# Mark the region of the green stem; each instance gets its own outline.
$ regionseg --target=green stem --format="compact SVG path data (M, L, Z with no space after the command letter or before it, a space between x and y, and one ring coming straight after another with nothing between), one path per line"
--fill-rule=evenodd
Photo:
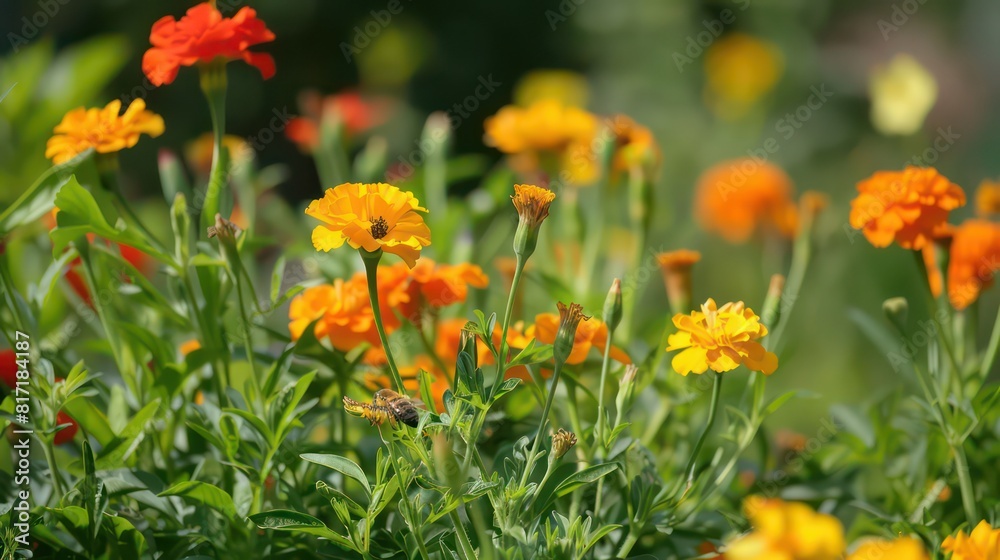
M409 526L416 542L422 559L429 560L430 556L427 550L421 533L418 529L415 516L413 514L407 491L410 480L405 481L405 484L397 463L397 458L394 445L387 443L394 472L399 481L399 485L401 497L401 503L404 510L404 518Z
M625 540L619 550L616 558L626 558L631 550L637 542L640 536L638 532L634 531L634 527L630 526L628 534Z
M455 387L455 380L454 375L449 375L449 369L437 352L431 343L426 333L422 327L418 325L413 325L418 333L421 344L428 355L443 374L447 375L453 391Z
M722 373L715 372L713 388L707 422L703 431L696 443L686 468L686 486L688 489L692 486L694 479L698 461L698 456L707 438L713 427L717 414L718 407L721 397Z
M988 376L994 364L1000 345L1000 312L998 312L986 351L983 357L979 370L979 375L980 379L985 380Z
M501 331L502 338L501 339L497 367L493 385L490 390L490 402L502 383L507 366L507 357L509 350L507 340L511 318L518 288L526 259L520 255L517 255L514 273L502 324ZM483 328L487 327L483 324Z
M43 441L43 452L50 468L50 472L53 483L53 493L52 498L56 498L55 504L58 504L58 498L64 495L62 483L62 478L58 467L58 463L55 458L55 453L52 440Z
M604 413L604 403L607 377L610 366L610 359L614 329L609 329L605 345L599 384L597 418L597 422L595 426L595 447L606 452L606 448L603 429L605 424Z
M368 291L374 318L380 341L385 352L394 386L399 393L405 395L406 393L403 383L391 351L383 324L378 294L377 275L378 265L382 255L382 250L372 253L361 250L362 256L366 271Z
M536 461L537 457L539 442L543 437L544 431L556 392L563 364L557 361L555 364L551 387L544 406L536 436L529 452L523 473L520 482L520 487L524 487Z
M221 190L228 173L227 165L222 161L223 141L225 133L225 115L227 80L225 63L220 61L207 64L201 68L200 81L201 87L208 101L213 129L213 158L201 216L201 228L202 234L214 224L215 216L219 211Z
M956 469L958 475L963 505L969 526L974 526L979 520L969 466L967 458L964 449L964 443L952 444Z
M231 271L234 277L237 289L237 294L242 323L242 336L248 361L250 365L251 381L253 388L258 397L260 404L263 405L265 398L261 387L256 368L253 347L252 324L247 313L242 286L244 284L238 271Z
M453 509L449 514L455 528L456 540L462 558L468 560L476 560L475 550L470 541L463 525L457 511Z

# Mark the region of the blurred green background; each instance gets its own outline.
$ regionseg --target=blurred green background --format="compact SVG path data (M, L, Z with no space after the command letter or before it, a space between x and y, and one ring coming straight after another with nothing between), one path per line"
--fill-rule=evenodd
M771 275L787 266L756 244L732 245L699 230L691 215L692 190L700 173L717 162L757 151L772 137L779 147L769 158L787 170L800 193L808 188L829 194L831 205L821 217L814 265L798 298L785 355L770 389L805 388L817 392L821 401L795 401L772 421L806 431L826 413L828 402L874 399L902 383L885 358L848 317L854 307L881 320L881 301L895 295L910 298L912 322L926 318L912 254L896 248L878 250L847 230L847 209L856 183L878 169L899 169L909 162L933 165L970 195L970 205L952 216L956 224L972 214L971 201L979 181L1000 176L1000 113L996 102L1000 79L1000 1L749 0L710 2L679 0L590 0L479 2L399 2L400 10L386 21L388 2L330 2L317 0L219 2L226 16L245 4L254 7L278 39L257 49L274 54L278 75L265 82L246 64L229 66L228 132L245 137L259 134L275 112L297 114L299 93L312 87L325 95L351 88L394 100L390 119L371 132L389 140L390 160L413 151L426 115L464 101L485 78L501 84L455 130L455 153L479 153L498 163L502 155L482 144L483 120L513 100L520 79L532 70L561 69L580 73L587 85L587 108L599 114L624 113L652 129L664 157L657 185L651 243L655 249L694 248L705 256L695 270L695 299L740 300L759 307ZM122 154L123 175L128 195L162 205L155 162L158 149L181 152L187 142L211 129L194 71L182 71L174 84L159 89L145 86L140 64L152 23L168 12L179 17L190 3L113 0L6 0L0 4L0 93L14 87L0 106L0 201L10 202L47 167L43 144L67 109L140 96L167 121L166 133ZM932 79L934 94L926 116L918 109L913 131L892 133L872 125L872 74L901 54L909 54ZM261 165L281 164L288 172L278 191L293 204L318 196L321 187L311 159L279 133L254 153ZM706 53L736 35L753 37L773 53L768 63L735 57L714 91ZM640 303L648 322L661 321L666 299L655 271L643 284ZM920 88L903 77L883 94L899 96L896 105L919 104ZM986 336L999 301L994 290L981 301L981 338ZM816 87L830 93L827 100L802 112ZM456 194L475 188L476 180L454 183ZM349 61L344 53L345 43L359 48ZM730 93L728 109L719 104Z

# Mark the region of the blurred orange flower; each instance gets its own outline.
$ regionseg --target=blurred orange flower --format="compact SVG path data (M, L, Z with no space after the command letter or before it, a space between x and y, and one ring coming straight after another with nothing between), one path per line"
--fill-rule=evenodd
M592 318L588 320L580 321L577 326L572 350L566 361L567 364L579 364L585 360L591 348L597 348L602 355L604 352L608 335L608 329L606 324L599 320ZM534 325L528 327L524 334L527 339L535 338L540 342L551 344L555 343L560 321L560 315L549 313L536 314ZM619 347L611 345L610 357L623 364L632 364L631 360L627 353Z
M615 115L609 119L610 127L616 139L616 148L612 163L612 169L616 171L623 171L633 167L651 164L656 165L661 158L661 154L653 136L648 128L637 123L629 117L624 115Z
M744 501L745 514L754 528L753 532L730 543L725 552L726 560L759 560L765 558L792 560L838 560L843 557L846 548L842 525L836 517L816 512L805 504L786 502L780 499L752 496Z
M976 191L976 211L978 215L984 216L1000 214L1000 181L995 181L987 179L981 182Z
M54 129L54 135L47 141L45 156L57 164L67 161L90 148L94 148L97 153L112 153L135 146L142 133L155 138L164 132L164 123L162 117L146 109L145 102L141 99L135 99L123 113L119 115L122 104L120 100L111 101L103 108L79 108L69 111Z
M941 545L943 551L952 553L951 560L1000 560L1000 528L994 529L987 521L983 520L972 530L971 534L967 534L963 531L959 531L956 535L947 537Z
M274 40L275 36L257 16L254 9L244 6L231 18L223 17L213 3L205 2L192 7L178 20L168 14L154 23L150 35L151 48L145 52L142 61L142 69L154 86L173 83L181 66L192 66L198 63L208 63L218 58L229 60L243 60L260 71L264 79L268 79L276 73L274 59L268 54L249 51L249 47Z
M328 251L340 247L346 242L353 248L362 249L371 253L380 250L395 254L403 259L410 268L414 267L422 249L430 244L430 232L421 214L426 211L412 194L389 184L345 183L326 191L323 198L312 201L306 210L306 214L323 222L313 230L312 241L317 250Z
M971 219L956 228L951 245L947 277L948 294L950 302L955 309L962 310L977 300L982 290L992 286L993 277L1000 265L1000 224L980 219Z
M333 119L342 123L349 134L357 134L383 123L388 118L390 104L388 99L379 98L367 99L356 91L350 90L323 97L315 91L310 90L302 93L299 98L299 104L303 116L293 118L286 125L285 134L305 152L312 152L319 144L320 127L324 119Z
M743 364L752 371L760 371L766 375L773 373L778 365L776 354L768 351L757 341L769 332L755 313L742 302L728 303L718 308L714 299L708 299L699 311L692 311L690 315L676 314L672 319L679 332L669 335L667 351L683 350L672 358L672 366L675 371L685 376L691 373L702 374L709 368L717 372L730 371Z
M485 121L486 143L507 154L524 156L517 160L526 172L538 167L541 158L556 158L559 169L566 172L569 179L575 184L585 184L596 178L598 163L590 146L598 131L598 119L592 114L580 108L565 105L552 98L531 103L528 107L506 106Z
M959 186L952 183L935 169L908 166L902 171L880 171L857 184L859 195L851 201L850 224L853 228L861 230L874 247L887 247L895 241L901 248L919 250L930 242L945 226L950 211L962 206L966 203L965 193Z
M794 236L797 226L797 214L796 205L792 199L793 186L790 179L781 168L768 162L750 158L743 158L719 163L704 172L699 179L695 195L695 216L705 230L717 233L734 244L748 240L757 230L766 228L786 237Z
M464 319L447 319L439 322L437 328L437 337L435 343L435 351L444 363L454 368L456 364L461 342L461 331L468 321ZM512 359L519 349L523 349L531 339L524 336L517 326L512 325L508 332L508 345L512 350L507 360ZM480 366L496 364L496 360L486 343L481 339L477 337L477 362ZM529 382L531 377L525 366L515 366L505 371L505 379L516 377ZM501 329L498 324L494 330L492 341L495 348L499 349L501 334Z

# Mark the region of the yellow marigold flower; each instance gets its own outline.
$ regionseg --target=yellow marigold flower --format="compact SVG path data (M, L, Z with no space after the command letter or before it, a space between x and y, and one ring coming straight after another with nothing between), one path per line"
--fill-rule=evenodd
M514 100L518 105L529 106L536 102L547 100L556 100L568 106L580 107L586 105L589 96L588 87L584 76L576 72L565 70L537 70L528 73L519 80L513 94Z
M1000 224L986 220L972 219L955 228L951 244L947 275L947 286L949 299L954 309L963 310L977 300L981 292L992 285L1000 257Z
M206 132L186 145L184 151L185 158L191 167L199 173L205 175L210 174L214 148L214 133ZM253 149L242 137L228 134L223 136L223 145L228 151L231 164L234 168L244 165L253 160L255 153Z
M887 65L876 68L870 78L869 91L871 99L871 119L876 130L885 135L911 135L919 130L937 98L938 87L933 75L912 57L906 54L897 54Z
M977 214L984 216L1000 214L1000 181L995 181L987 179L981 182L976 192L976 210Z
M706 92L707 103L715 113L724 118L737 118L743 115L762 97L773 89L783 71L783 62L778 48L773 44L743 33L730 33L714 42L705 54Z
M963 531L959 531L956 535L947 537L942 544L942 550L952 553L951 560L1000 560L1000 528L994 529L987 521L983 520L968 535Z
M701 258L700 252L686 249L660 253L655 256L660 266L670 306L675 312L680 313L684 310L689 308L692 296L691 269Z
M164 123L162 117L145 109L145 102L141 99L135 99L120 116L121 100L115 100L107 104L103 109L95 108L86 109L81 107L68 112L54 129L54 134L47 142L45 156L57 164L67 161L90 148L94 148L99 153L111 153L132 147L138 142L140 135L144 133L155 138L164 132Z
M847 560L929 560L929 556L922 542L916 538L907 536L891 540L883 539L866 539L859 544L853 553L849 555Z
M695 216L705 230L717 233L732 243L746 242L756 231L763 229L773 231L784 237L792 237L797 229L797 211L795 202L791 199L793 188L791 180L779 166L749 157L719 163L703 173L699 179L695 195Z
M744 364L749 370L760 371L768 375L774 372L778 364L776 355L768 351L757 341L769 332L755 313L742 302L728 303L718 308L714 299L708 299L699 311L693 311L688 315L678 313L673 318L673 323L680 331L669 336L667 351L684 350L672 358L672 366L675 371L683 375L704 373L709 368L717 372L730 371Z
M895 242L905 249L921 250L945 227L950 211L965 205L966 199L964 191L939 173L936 169L908 166L902 171L881 171L858 183L857 188L859 195L851 201L850 224L853 228L861 230L874 247L886 247Z
M753 532L730 543L725 553L726 560L760 560L764 558L790 560L840 560L846 549L842 525L838 519L832 516L815 512L809 506L799 503L789 503L777 498L771 499L753 496L744 501L744 512L754 528Z
M415 265L422 248L430 244L430 232L420 213L426 211L412 194L385 183L371 184L345 183L326 191L323 198L313 201L306 210L306 214L323 222L313 230L312 241L317 250L328 251L342 246L345 241L353 248L373 253L381 250L398 255L411 268Z

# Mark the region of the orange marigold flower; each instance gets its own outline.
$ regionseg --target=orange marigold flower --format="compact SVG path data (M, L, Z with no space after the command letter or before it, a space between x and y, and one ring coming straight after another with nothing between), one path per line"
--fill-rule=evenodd
M615 115L609 119L609 126L616 139L616 148L612 162L612 169L616 171L622 171L633 167L658 163L661 158L660 151L650 130L624 115Z
M243 60L260 71L265 80L275 75L275 60L268 54L249 51L249 47L274 40L275 36L257 16L254 8L242 7L232 18L224 17L212 3L206 2L190 8L179 21L169 14L155 22L150 33L151 48L145 52L142 61L142 70L154 86L173 83L180 67L210 62L218 58L229 60Z
M434 308L438 308L466 301L468 290L470 286L481 289L487 287L489 281L488 277L479 266L467 263L463 263L455 265L443 264L438 264L429 259L423 259L411 270L411 294L418 292L424 303Z
M733 244L747 241L758 229L768 229L786 237L794 236L797 226L797 216L796 205L791 198L793 189L791 181L782 169L773 164L750 158L721 162L701 174L696 188L694 209L696 218L705 230L717 233Z
M846 548L842 523L834 516L815 512L806 504L786 502L780 499L753 496L744 501L745 514L754 528L753 532L730 543L725 552L726 560L758 560L764 558L780 558L788 560L838 560L843 557Z
M963 531L959 531L956 535L947 537L942 544L942 551L951 552L951 560L1000 560L1000 528L993 528L987 521L983 520L972 530L971 534L967 534Z
M367 99L356 91L350 90L322 97L318 92L310 90L302 93L299 99L299 104L303 116L293 118L286 124L285 133L288 138L297 144L302 151L311 152L319 145L320 126L325 119L333 119L342 123L348 134L358 134L385 122L389 115L390 101L384 98Z
M980 219L971 219L956 228L951 245L947 277L948 296L952 306L959 310L964 309L977 300L982 290L991 286L1000 260L1000 224Z
M608 329L605 323L594 318L583 320L577 324L573 346L566 363L571 364L578 364L583 362L592 348L597 348L603 356L608 335ZM560 316L553 313L542 313L536 315L534 324L525 330L525 336L528 340L534 338L543 343L554 345L560 322ZM610 354L611 358L623 364L632 364L631 360L627 353L619 347L612 345Z
M967 202L964 191L939 173L936 169L908 166L902 171L880 171L857 184L859 195L851 202L850 221L851 226L862 231L871 244L876 247L886 247L895 242L905 249L920 250L931 241L946 223L950 211L962 206Z
M456 364L461 342L462 331L468 321L460 318L443 320L438 323L435 344L435 352L445 364L452 366ZM508 345L512 350L507 360L513 359L518 350L525 348L531 339L523 335L523 322L509 326L508 337ZM485 342L477 336L477 362L480 366L496 364L495 359ZM526 382L531 380L530 374L525 366L516 366L505 371L505 379L516 377ZM501 329L498 324L494 330L492 341L495 348L499 348L501 336Z
M756 314L742 302L728 303L718 308L714 299L708 299L698 311L692 311L690 315L676 314L672 321L679 331L669 336L667 351L683 350L672 358L672 366L675 371L685 376L691 373L702 374L709 368L717 372L730 371L744 364L749 370L760 371L767 375L774 372L778 364L776 355L768 351L757 341L768 333L767 329Z
M890 540L878 538L866 539L859 544L853 553L848 556L847 560L929 560L929 556L923 544L919 539L908 536L903 536L896 539Z
M987 179L981 182L976 191L976 211L978 215L984 216L1000 214L1000 181L995 181Z
M135 99L123 113L119 115L122 105L120 100L111 101L103 108L79 108L69 111L54 129L54 134L47 142L45 156L58 165L91 148L100 153L112 153L135 146L142 133L155 138L164 132L164 123L162 117L146 109L145 102L141 99Z
M317 320L314 333L318 340L326 338L334 348L346 352L350 351L364 343L379 347L380 343L365 283L354 280L348 281L337 279L333 283L310 287L292 300L289 310L289 330L293 340L299 340L307 326Z
M196 339L191 339L184 342L179 346L179 350L182 356L186 356L191 353L201 348L201 343Z
M313 201L306 210L306 214L323 222L313 230L312 241L317 250L327 251L342 246L345 241L353 248L362 249L371 253L381 250L400 256L410 268L414 267L422 249L430 244L430 232L420 213L426 211L412 194L385 183L370 184L346 183L327 190L323 198Z

